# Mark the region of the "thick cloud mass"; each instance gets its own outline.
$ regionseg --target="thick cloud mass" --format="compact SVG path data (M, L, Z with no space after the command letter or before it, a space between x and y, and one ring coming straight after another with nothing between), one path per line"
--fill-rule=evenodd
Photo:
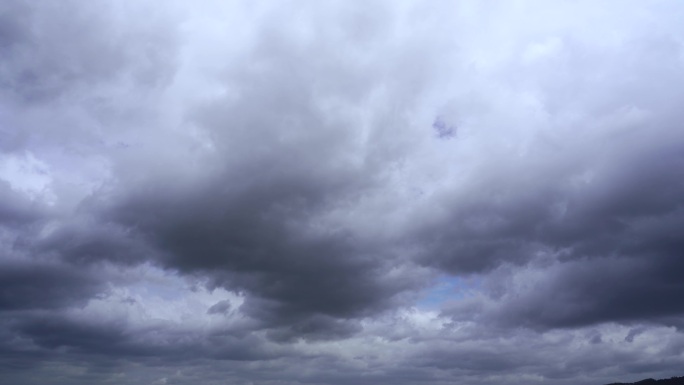
M684 364L684 128L684 29L680 26L684 8L675 1L541 2L410 1L254 3L248 2L63 1L58 3L9 1L0 4L0 369L6 382L21 384L428 384L597 384L681 375Z

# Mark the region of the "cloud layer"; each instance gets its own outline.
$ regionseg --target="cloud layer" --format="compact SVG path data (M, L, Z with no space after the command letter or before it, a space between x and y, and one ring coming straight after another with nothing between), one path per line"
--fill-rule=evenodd
M29 3L8 0L0 8L0 365L11 383L232 384L499 384L596 384L680 375L684 359L683 256L684 198L684 62L681 20L684 9L674 2L453 2L373 1L362 6L341 1L314 3L168 2L162 6L154 1Z

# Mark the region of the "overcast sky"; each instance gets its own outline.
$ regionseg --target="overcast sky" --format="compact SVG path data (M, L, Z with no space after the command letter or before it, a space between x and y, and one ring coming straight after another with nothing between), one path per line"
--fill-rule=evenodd
M677 1L180 1L36 1L0 1L0 371L5 384L343 385L504 384L594 385L684 375L684 3Z

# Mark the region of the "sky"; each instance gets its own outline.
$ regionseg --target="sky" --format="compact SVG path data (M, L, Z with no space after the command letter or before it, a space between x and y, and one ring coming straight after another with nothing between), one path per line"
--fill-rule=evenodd
M36 1L0 1L0 373L7 384L328 385L518 384L585 385L684 375L684 131L684 3L674 0L370 1L162 1L150 0Z

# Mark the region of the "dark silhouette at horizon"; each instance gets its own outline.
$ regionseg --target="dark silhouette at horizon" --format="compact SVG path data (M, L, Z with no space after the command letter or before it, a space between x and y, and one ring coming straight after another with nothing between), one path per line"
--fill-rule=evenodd
M618 382L609 384L606 385L666 385L684 385L684 376L680 377L672 377L668 379L662 379L656 380L652 378L645 379L637 382L631 383L622 383Z

